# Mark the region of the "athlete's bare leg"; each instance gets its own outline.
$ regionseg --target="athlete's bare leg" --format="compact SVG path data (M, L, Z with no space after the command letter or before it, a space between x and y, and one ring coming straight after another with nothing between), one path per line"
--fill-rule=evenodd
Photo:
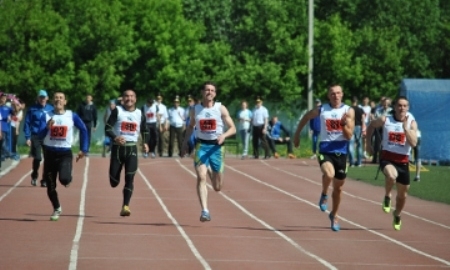
M335 173L334 167L333 166L331 162L324 162L321 166L321 170L323 174L322 177L322 194L327 195L329 186L330 186L332 180L333 180Z
M397 179L398 174L397 171L393 165L389 164L384 167L383 172L385 176L385 196L391 198L391 192L396 179Z
M207 202L208 192L206 183L207 173L207 168L204 164L200 164L196 166L197 178L197 192L199 200L202 210L207 210L208 208Z
M337 216L337 212L338 212L341 200L342 185L343 186L345 182L345 179L341 180L334 178L333 182L333 186L332 201L333 202L332 207L331 215L333 216Z
M400 216L401 212L403 209L406 201L407 193L409 189L409 185L405 185L398 183L396 184L397 192L396 201L396 205L394 213L396 216Z

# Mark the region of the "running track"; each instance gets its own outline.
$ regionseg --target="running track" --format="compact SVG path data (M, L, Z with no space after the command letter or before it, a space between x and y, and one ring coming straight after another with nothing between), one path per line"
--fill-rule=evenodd
M251 269L450 269L450 206L409 197L403 217L402 231L394 231L391 225L392 216L382 212L380 203L384 189L355 181L346 181L340 212L341 232L331 232L327 213L320 212L317 205L321 182L320 173L315 161L305 160L240 160L226 156L225 188L220 193L210 192L209 203L212 219L208 224L199 222L200 209L195 190L196 183L191 159L140 159L139 170L135 178L135 190L130 206L132 213L130 217L120 217L123 181L117 189L110 188L108 177L108 158L91 157L74 164L74 181L69 188L57 186L64 213L58 222L48 221L52 210L44 188L30 186L31 159L23 159L16 168L0 178L0 269Z

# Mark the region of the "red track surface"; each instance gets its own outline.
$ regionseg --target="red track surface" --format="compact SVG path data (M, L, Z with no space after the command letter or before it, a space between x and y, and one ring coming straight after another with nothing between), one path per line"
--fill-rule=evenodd
M382 212L380 202L384 192L382 188L350 180L345 183L340 213L341 232L331 232L327 213L320 212L317 205L320 192L321 178L316 162L307 160L239 160L227 156L224 189L219 193L210 191L209 200L212 222L199 223L200 208L196 194L196 182L191 159L140 159L139 170L135 178L135 189L130 206L132 213L130 217L120 217L123 181L117 189L110 188L108 177L108 158L92 157L74 164L74 182L68 189L58 185L59 195L64 215L56 222L48 221L52 210L44 188L30 186L31 159L25 159L14 169L0 179L0 269L235 269L439 269L450 268L450 206L409 197L402 220L402 231L394 231L391 224L392 216Z

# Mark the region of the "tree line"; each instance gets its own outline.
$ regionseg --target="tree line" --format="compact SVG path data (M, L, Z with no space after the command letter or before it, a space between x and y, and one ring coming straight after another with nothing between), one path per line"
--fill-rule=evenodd
M0 91L15 93L28 102L35 100L38 89L46 89L50 92L58 90L66 92L70 101L80 100L88 93L94 95L95 102L104 103L126 89L135 89L139 98L145 99L160 93L169 101L177 95L183 98L189 94L198 95L202 81L213 80L218 86L220 99L224 101L247 99L253 101L256 96L279 103L281 107L291 108L293 104L306 98L308 69L308 0L233 0L228 1L206 0L26 0L1 0L0 6ZM450 0L315 0L314 69L314 96L325 99L327 86L332 83L342 84L347 98L355 95L376 98L382 95L395 96L402 78L450 78Z

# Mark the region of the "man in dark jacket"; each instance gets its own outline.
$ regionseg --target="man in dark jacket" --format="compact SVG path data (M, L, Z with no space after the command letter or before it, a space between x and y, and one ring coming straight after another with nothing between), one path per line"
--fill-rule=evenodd
M37 102L29 108L26 114L25 119L24 126L23 130L27 145L30 147L30 156L33 157L31 180L31 185L36 186L36 181L38 176L38 172L42 158L42 150L43 140L45 135L44 133L42 137L42 133L46 128L46 114L53 110L53 106L48 104L47 105L48 95L46 90L40 90L38 95ZM40 182L42 187L46 187L46 182L42 180Z
M274 116L271 121L269 121L268 129L267 134L267 140L269 144L269 146L275 158L276 158L280 157L276 150L276 145L279 144L285 144L287 147L288 152L288 156L290 159L294 159L295 155L293 154L293 150L292 143L290 139L290 133L283 125L279 120L278 122L278 117ZM283 137L281 133L282 132L283 132L285 136Z
M88 153L90 147L92 130L95 132L97 124L97 110L95 106L92 101L93 97L89 93L86 97L86 101L81 104L80 105L77 110L77 113L84 123L87 129L88 133Z

